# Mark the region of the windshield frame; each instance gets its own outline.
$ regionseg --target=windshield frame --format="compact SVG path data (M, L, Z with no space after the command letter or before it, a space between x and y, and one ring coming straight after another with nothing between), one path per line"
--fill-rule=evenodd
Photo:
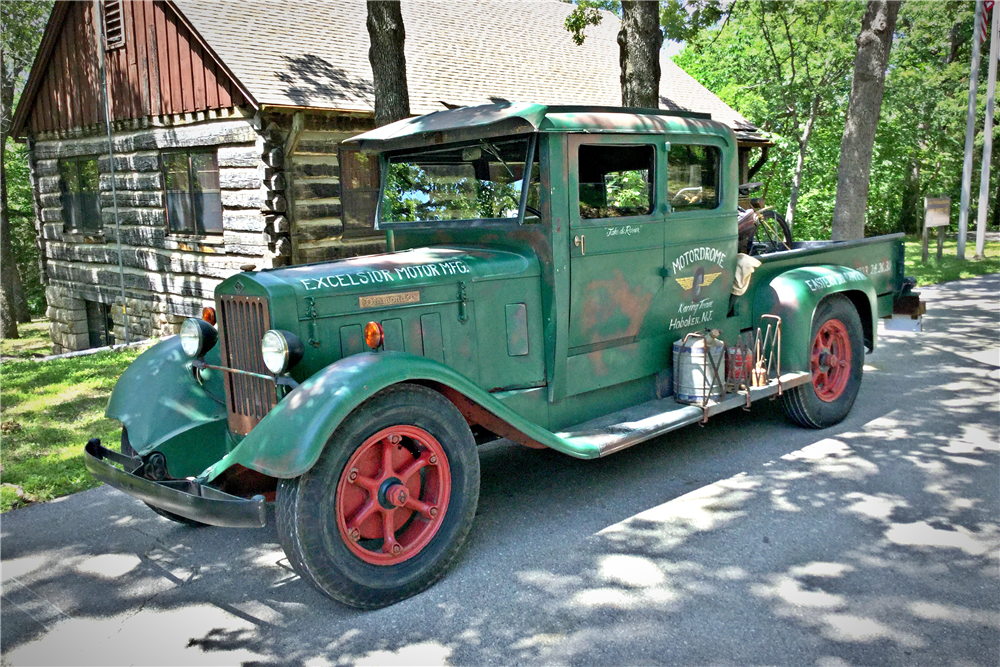
M540 172L541 164L536 153L538 132L533 132L526 136L522 134L508 137L481 137L471 141L423 147L419 149L380 154L380 184L375 219L375 230L406 229L422 229L448 227L474 227L484 224L523 225L532 173L534 163L538 161ZM382 219L384 197L387 181L390 158L415 154L432 150L444 150L478 145L485 140L494 143L519 140L526 139L528 143L525 163L526 167L522 178L517 218L481 218L446 220L388 221Z

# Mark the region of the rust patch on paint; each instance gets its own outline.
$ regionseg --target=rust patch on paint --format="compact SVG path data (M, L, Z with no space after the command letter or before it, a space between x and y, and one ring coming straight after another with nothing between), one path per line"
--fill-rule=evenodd
M589 334L592 343L637 335L644 321L653 297L652 293L645 292L640 285L631 286L621 271L616 269L612 278L605 280L593 280L587 284L581 321L582 329Z

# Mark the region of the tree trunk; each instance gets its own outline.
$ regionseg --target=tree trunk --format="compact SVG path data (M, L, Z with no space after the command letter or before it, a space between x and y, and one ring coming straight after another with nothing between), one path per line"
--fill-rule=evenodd
M660 74L659 53L663 38L659 20L659 2L640 0L622 0L622 19L619 34L622 98L622 105L626 107L658 108Z
M870 171L874 140L879 118L885 82L885 75L896 19L900 5L899 1L869 0L860 32L856 40L857 48L854 64L854 72L845 127L842 139L836 198L832 224L832 240L858 239L864 237L865 217L870 181Z
M820 102L820 95L815 95L810 108L810 113L799 141L799 147L796 167L794 173L789 202L786 211L785 219L790 229L793 229L796 207L802 183L805 157L813 128L818 114Z
M399 0L368 0L367 5L367 27L370 38L369 58L373 73L375 105L375 125L381 126L409 117L410 111L406 73L406 66L404 49L405 33Z

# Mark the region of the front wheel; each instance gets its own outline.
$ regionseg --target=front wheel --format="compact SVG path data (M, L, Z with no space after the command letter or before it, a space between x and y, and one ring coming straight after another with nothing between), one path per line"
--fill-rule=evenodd
M860 389L864 360L864 347L861 321L856 309L849 299L841 295L833 295L820 302L814 315L809 349L811 382L793 388L782 395L781 402L787 417L799 425L810 428L825 428L841 422L850 411Z
M315 466L302 476L278 483L276 520L280 541L293 568L309 583L333 599L354 607L371 609L389 605L423 591L439 580L456 560L474 519L479 493L479 461L472 433L458 409L440 394L423 386L404 384L385 389L355 410L332 435Z

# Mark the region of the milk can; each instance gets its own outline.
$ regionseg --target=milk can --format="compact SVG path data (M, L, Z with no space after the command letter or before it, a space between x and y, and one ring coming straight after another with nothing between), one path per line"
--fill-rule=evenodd
M725 380L725 345L720 339L689 336L685 345L683 340L677 340L673 346L674 386L675 401L700 404L705 402L706 397L714 399L720 398Z

